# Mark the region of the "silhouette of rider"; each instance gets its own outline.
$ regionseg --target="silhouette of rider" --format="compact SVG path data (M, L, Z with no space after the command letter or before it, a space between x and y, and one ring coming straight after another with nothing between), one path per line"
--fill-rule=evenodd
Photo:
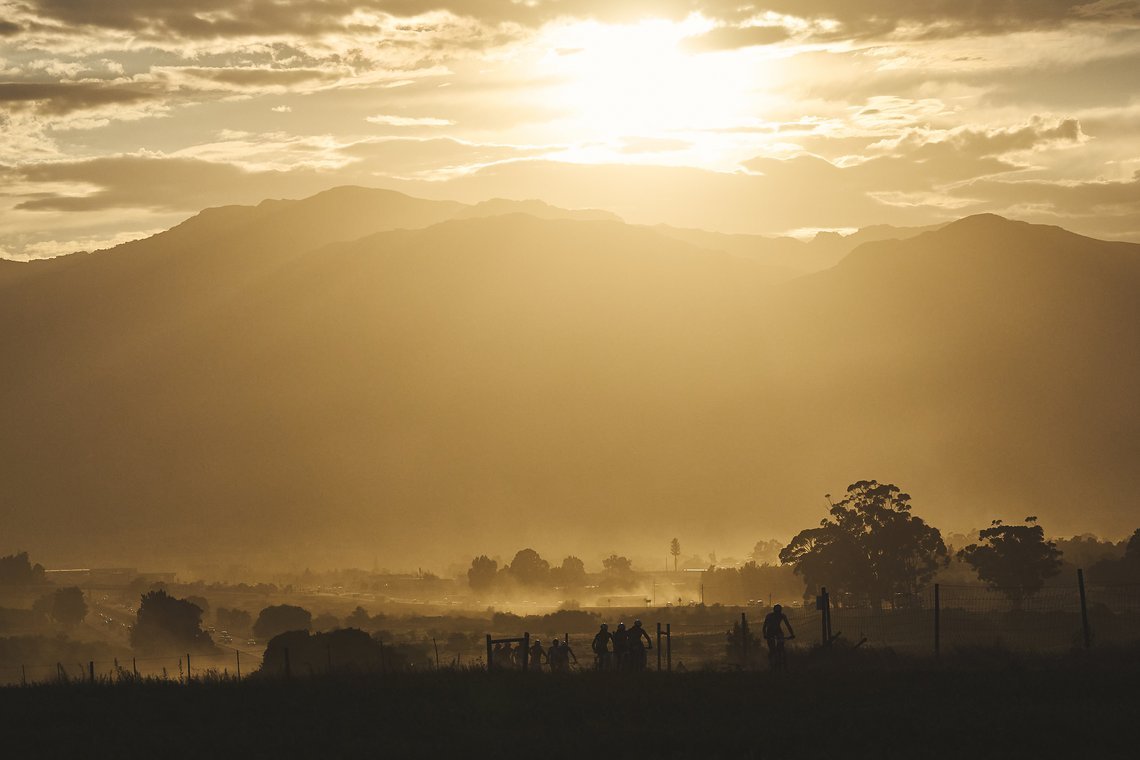
M638 671L644 670L646 666L646 644L650 650L653 645L648 633L642 626L642 622L638 618L634 623L632 628L627 633L627 645L632 669Z
M620 622L612 636L613 646L613 657L616 670L625 670L628 666L628 650L629 632L626 630L624 622Z
M769 652L769 663L774 667L776 663L777 653L782 654L785 640L783 627L786 626L789 637L795 637L794 631L787 617L783 612L781 605L776 604L773 609L764 619L762 627L762 634L767 643Z
M541 671L544 659L549 666L550 661L549 655L542 645L541 640L535 639L529 650L529 667L537 671Z
M569 672L571 657L576 666L578 661L574 652L570 646L568 639L561 643L559 648L560 654L560 669L564 672Z
M596 669L600 671L603 670L609 670L611 666L612 653L610 647L614 637L609 633L607 624L603 623L593 640L591 646L596 658Z

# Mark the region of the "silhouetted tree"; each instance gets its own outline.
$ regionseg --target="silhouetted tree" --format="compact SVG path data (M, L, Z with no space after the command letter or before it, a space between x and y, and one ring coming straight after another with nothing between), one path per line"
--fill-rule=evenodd
M354 628L367 631L372 630L371 618L368 612L362 606L357 606L345 619L344 623L346 628Z
M759 564L774 564L779 562L779 554L783 546L781 542L773 539L774 540L763 540L757 541L749 555L752 560Z
M211 637L201 629L202 612L197 606L184 599L175 598L162 589L142 595L136 617L136 623L131 632L131 644L137 650L165 654L187 651L215 651Z
M311 675L328 673L330 669L335 672L353 671L357 672L379 670L382 665L380 644L366 633L357 629L349 628L311 634L305 630L293 630L281 633L270 639L267 644L260 673L276 675L282 675L285 671L285 650L289 649L289 662L293 675Z
M550 566L535 550L527 548L517 552L508 569L512 577L523 585L544 585L548 582Z
M68 629L76 627L84 620L88 613L88 608L81 590L75 586L56 590L51 596L51 607L50 616L63 627Z
M469 586L475 591L484 592L490 589L494 584L498 569L498 563L485 555L480 555L474 559L468 573Z
M247 610L220 607L216 610L215 617L217 628L235 635L245 636L250 633L252 625L252 616Z
M676 573L678 558L681 553L681 545L678 538L673 538L670 545L670 553L674 560L674 570Z
M913 593L930 581L937 569L949 564L948 552L939 531L911 513L910 496L892 484L881 484L876 481L860 481L848 487L846 497L830 506L831 520L822 520L820 527L799 532L780 553L781 562L793 565L811 590L826 584L832 591L841 590L866 599L876 606L898 594Z
M567 556L562 562L561 567L551 570L552 581L557 585L568 586L579 586L584 584L586 580L586 573L584 563L580 558L573 556Z
M341 620L334 615L328 613L324 613L313 619L312 626L315 631L321 631L326 632L336 630L341 628Z
M612 554L607 558L603 559L603 574L606 584L613 588L626 589L636 584L636 577L633 571L631 560L623 556Z
M287 631L309 631L312 623L311 613L300 607L292 605L278 605L265 608L259 614L252 628L255 637L260 640L267 640Z
M1094 564L1089 571L1089 578L1099 583L1131 583L1140 582L1140 529L1137 529L1126 543L1122 557L1118 559L1104 559Z
M1027 517L1024 525L1003 525L1000 520L994 520L990 527L979 532L979 543L967 546L959 551L957 556L974 568L981 580L1003 592L1011 601L1015 609L1020 609L1024 598L1033 595L1043 587L1045 580L1058 574L1061 567L1061 553L1053 542L1045 540L1043 528L1037 524L1035 517Z
M196 606L201 610L203 617L207 617L210 609L210 605L207 599L201 596L192 595L185 597L185 599Z
M21 552L17 554L0 557L0 585L26 586L43 583L45 579L45 572L43 566L37 563L33 565L30 561L28 552Z

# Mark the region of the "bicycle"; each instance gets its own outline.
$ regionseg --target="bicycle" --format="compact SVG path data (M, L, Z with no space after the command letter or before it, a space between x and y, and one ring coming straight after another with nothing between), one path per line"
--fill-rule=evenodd
M794 634L784 637L775 637L768 639L769 647L769 655L770 669L774 672L786 672L787 668L787 655L785 647L785 642L795 638Z

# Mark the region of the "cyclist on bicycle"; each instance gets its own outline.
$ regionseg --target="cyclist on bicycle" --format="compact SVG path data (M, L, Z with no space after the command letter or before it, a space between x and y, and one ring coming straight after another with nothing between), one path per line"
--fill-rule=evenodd
M785 638L795 638L794 630L787 617L783 612L781 605L777 604L769 614L763 619L762 634L768 645L770 665L774 670L778 663L778 659L784 655L784 644ZM785 637L783 629L785 625L789 636Z

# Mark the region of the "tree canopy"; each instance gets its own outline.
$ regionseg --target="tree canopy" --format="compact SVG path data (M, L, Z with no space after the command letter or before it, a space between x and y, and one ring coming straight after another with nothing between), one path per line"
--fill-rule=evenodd
M979 579L1004 592L1018 608L1025 597L1033 595L1043 587L1045 580L1058 574L1061 567L1061 553L1053 542L1045 540L1043 528L1037 524L1035 517L1028 517L1023 525L1005 525L996 519L989 528L979 531L979 543L971 544L960 550L957 555L977 572Z
M898 595L913 594L930 582L937 570L949 563L948 551L938 530L912 514L911 497L892 484L883 484L870 480L856 482L848 487L845 498L830 505L831 518L822 520L819 527L800 531L780 553L780 562L793 565L811 590L827 585L832 592L841 591L876 605L884 601L894 601Z
M542 585L548 581L550 568L549 562L542 558L535 550L529 548L518 551L508 568L510 575L523 585Z
M292 605L275 605L263 609L259 614L252 628L254 636L260 640L268 640L282 633L290 631L310 631L312 624L312 617L310 612L298 606Z
M474 591L485 591L490 589L494 584L498 570L498 563L485 555L480 555L472 560L471 567L467 572L469 585Z
M51 617L64 628L73 628L77 626L84 620L88 613L88 607L81 590L75 586L56 590L52 596Z
M131 644L137 650L165 654L187 651L214 651L213 643L208 633L201 629L202 610L187 600L173 597L164 590L157 590L142 595L136 618L136 623L131 632Z
M21 552L16 554L0 557L0 585L8 585L19 586L39 584L44 582L45 576L45 571L42 565L31 563L27 552Z

